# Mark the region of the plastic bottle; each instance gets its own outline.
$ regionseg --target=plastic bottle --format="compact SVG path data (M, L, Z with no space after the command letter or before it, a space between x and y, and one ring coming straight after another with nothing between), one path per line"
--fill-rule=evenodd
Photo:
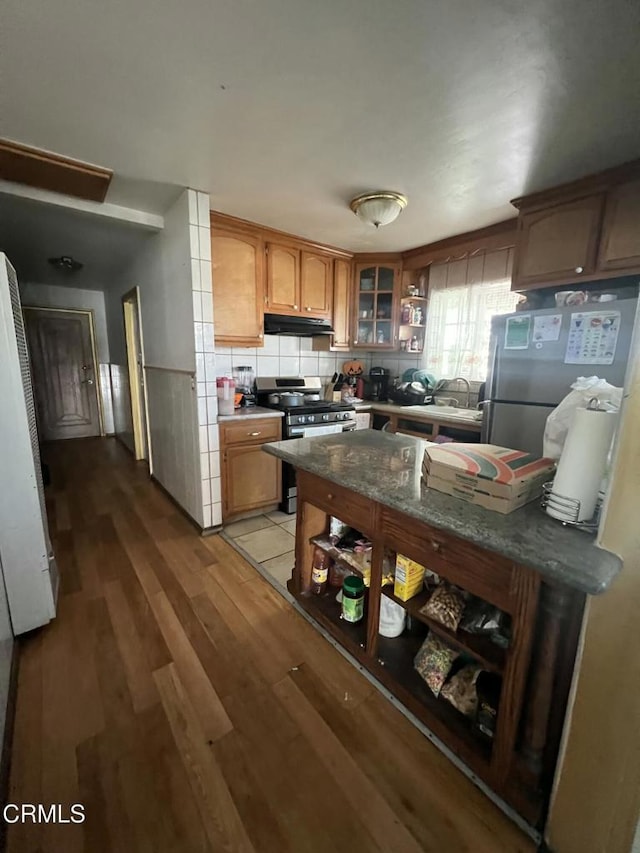
M330 557L321 549L317 546L314 552L311 582L311 592L316 595L321 595L325 590L327 585Z
M364 612L364 583L363 579L357 576L351 576L344 579L342 591L342 601L341 618L348 622L354 623L358 622L363 618Z

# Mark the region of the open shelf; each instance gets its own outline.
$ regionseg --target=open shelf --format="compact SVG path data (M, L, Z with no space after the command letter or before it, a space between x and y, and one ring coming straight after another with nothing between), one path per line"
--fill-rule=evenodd
M419 612L420 608L426 604L432 592L425 590L407 601L403 601L394 595L392 586L386 586L382 588L382 593L401 606L414 618L428 626L435 634L473 657L485 669L500 674L504 671L507 650L498 646L486 637L459 630L455 632L429 617Z
M326 536L311 537L310 542L323 550L329 556L335 560L340 560L348 565L355 573L364 578L361 566L353 559L353 552L348 551L337 548Z
M341 606L335 599L340 589L328 586L326 591L320 595L307 594L298 598L299 602L309 614L319 622L337 639L341 642L351 651L360 652L366 648L368 591L365 591L365 603L363 619L356 623L351 623L341 619Z
M409 694L414 701L414 711L422 708L445 728L462 747L462 751L466 756L475 755L482 762L490 763L493 741L472 729L472 720L461 713L445 699L434 695L413 666L414 658L426 637L405 633L396 638L378 637L378 656L381 667L397 684L401 691ZM450 737L444 737L450 743Z

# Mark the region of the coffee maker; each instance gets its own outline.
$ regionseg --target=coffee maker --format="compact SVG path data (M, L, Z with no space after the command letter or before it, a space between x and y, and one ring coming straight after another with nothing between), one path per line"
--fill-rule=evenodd
M371 367L367 381L368 385L368 398L375 401L386 401L388 397L388 390L390 378L389 370L382 367Z

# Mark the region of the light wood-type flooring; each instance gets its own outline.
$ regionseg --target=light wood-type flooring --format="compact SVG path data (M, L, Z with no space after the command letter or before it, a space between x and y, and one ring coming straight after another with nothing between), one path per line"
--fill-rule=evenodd
M219 536L203 539L114 438L60 442L44 450L53 477L48 493L49 522L62 577L57 620L22 640L10 787L10 802L84 804L87 818L83 825L12 826L8 833L9 853L149 853L211 851L392 853L533 851L534 845Z

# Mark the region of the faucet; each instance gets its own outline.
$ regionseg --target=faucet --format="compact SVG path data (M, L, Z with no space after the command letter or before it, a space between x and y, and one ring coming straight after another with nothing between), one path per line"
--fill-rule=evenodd
M466 404L465 408L469 409L470 405L470 401L471 387L469 381L464 377L455 377L449 381L450 383L457 382L463 382L466 386Z

